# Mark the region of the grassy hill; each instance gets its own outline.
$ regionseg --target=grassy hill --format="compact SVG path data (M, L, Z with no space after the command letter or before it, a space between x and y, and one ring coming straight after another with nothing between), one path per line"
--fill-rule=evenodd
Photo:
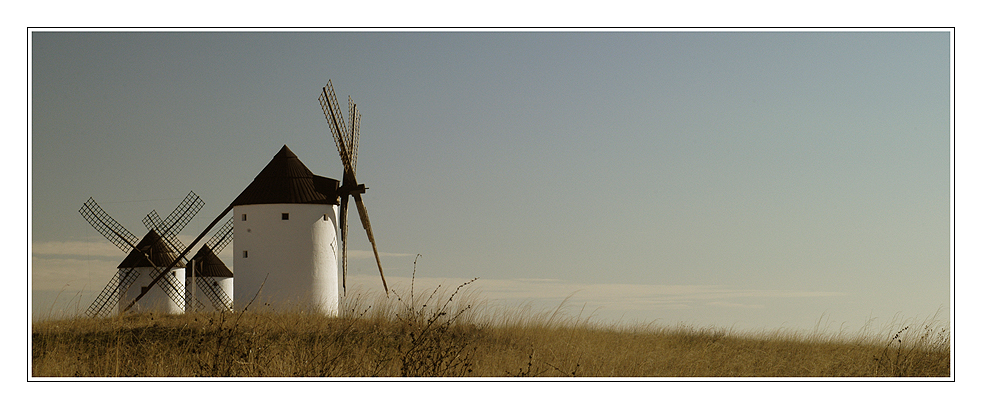
M367 377L372 376L585 377L950 377L950 330L933 323L909 325L882 336L853 339L825 336L801 336L789 333L743 334L712 328L641 326L629 328L592 324L564 316L557 311L535 314L500 314L457 299L463 285L447 298L434 291L417 297L349 301L338 319L301 311L248 310L234 313L192 313L181 315L134 314L104 319L45 320L32 324L32 376L41 377Z

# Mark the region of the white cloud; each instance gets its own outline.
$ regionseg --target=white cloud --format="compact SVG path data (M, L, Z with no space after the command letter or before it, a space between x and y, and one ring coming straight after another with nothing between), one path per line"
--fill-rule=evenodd
M59 290L67 287L80 289L84 287L104 286L116 271L116 267L120 260L65 258L55 258L31 257L31 282L33 290Z
M109 257L121 259L126 255L119 248L107 241L100 242L86 241L51 241L47 242L32 243L32 247L31 251L33 256L74 256L97 257Z

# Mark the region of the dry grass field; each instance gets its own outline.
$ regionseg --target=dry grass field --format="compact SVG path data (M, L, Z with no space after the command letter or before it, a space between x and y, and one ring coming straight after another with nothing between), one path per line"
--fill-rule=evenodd
M181 315L134 314L104 319L46 320L32 324L32 376L41 377L542 377L950 377L950 330L931 321L903 326L885 334L848 339L832 336L802 336L788 333L742 334L720 329L644 326L628 328L594 324L555 311L539 313L499 313L470 302L460 291L466 284L448 296L435 290L419 296L348 300L338 319L300 311L274 311L255 308L235 313L197 313Z

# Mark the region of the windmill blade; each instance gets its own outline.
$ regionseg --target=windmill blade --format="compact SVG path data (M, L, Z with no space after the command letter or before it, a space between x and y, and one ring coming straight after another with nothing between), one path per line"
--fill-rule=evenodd
M171 214L165 219L161 220L155 209L143 219L144 225L149 229L156 230L174 250L179 251L185 247L176 237L196 214L200 211L204 203L192 190Z
M167 218L163 220L163 224L159 232L162 236L167 235L178 235L189 222L200 210L205 203L191 190L183 201L178 206Z
M347 241L347 211L349 196L347 195L342 195L340 202L340 220L341 244L342 283L342 289L345 294L346 292L346 271L347 267L346 263L347 247L346 245Z
M119 308L119 302L122 296L136 280L140 274L133 267L125 271L121 271L117 272L103 290L99 294L86 311L86 315L92 318L97 318L110 315L114 308Z
M167 296L176 304L181 306L185 306L185 295L177 289L173 280L169 279L162 279L160 286ZM166 273L170 270L164 270L158 266L154 266L153 277L166 276Z
M388 293L387 286L384 277L375 239L373 235L366 207L365 206L359 193L355 193L353 194L362 224L366 231L369 240L372 245L373 250L385 292Z
M351 131L349 135L349 139L348 148L351 165L352 174L356 171L359 137L360 119L361 115L358 111L357 106L349 96L349 116L351 119Z
M232 307L232 300L219 286L216 280L211 277L199 277L195 277L197 282L191 285L197 285L197 288L201 289L217 311L231 311Z
M223 249L230 243L233 238L233 221L230 217L227 222L220 228L206 244L212 251L216 255L220 254Z
M197 299L192 299L190 296L190 289L187 285L187 281L186 279L185 294L185 299L191 303L190 307L185 304L185 312L189 312L200 311L205 310L206 306L204 303Z
M331 81L329 80L325 88L326 92L326 96L331 112L333 122L338 128L337 130L340 136L344 137L348 135L345 122L343 120L342 112L339 107Z
M318 99L335 141L345 170L353 175L354 173L349 155L350 150L347 144L348 132L336 99L330 79L327 84L323 89Z
M138 242L138 238L127 230L110 216L90 197L83 205L79 212L86 221L101 234L124 252L128 252L135 247Z
M159 235L163 238L165 243L172 251L176 251L178 252L184 248L183 243L179 241L177 237L169 232L165 232L165 227L164 223L154 209L148 215L143 218L143 222L147 229L157 231Z

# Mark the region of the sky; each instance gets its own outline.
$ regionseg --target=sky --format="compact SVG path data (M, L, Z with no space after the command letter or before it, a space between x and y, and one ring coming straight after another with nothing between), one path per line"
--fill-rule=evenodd
M951 33L946 31L788 32L63 32L32 32L30 46L30 287L34 317L57 316L83 311L112 276L124 254L93 230L77 211L90 196L137 237L146 232L140 221L151 209L166 215L192 190L207 204L183 232L188 243L241 192L285 143L315 174L341 179L342 166L316 97L330 78L342 104L350 94L362 114L357 176L368 188L365 199L389 284L406 289L416 263L417 285L454 287L476 276L475 292L492 306L555 309L595 321L724 327L743 330L814 330L851 333L904 319L949 319L951 307ZM349 275L361 292L381 291L365 233L351 230ZM222 255L230 267L231 246Z

